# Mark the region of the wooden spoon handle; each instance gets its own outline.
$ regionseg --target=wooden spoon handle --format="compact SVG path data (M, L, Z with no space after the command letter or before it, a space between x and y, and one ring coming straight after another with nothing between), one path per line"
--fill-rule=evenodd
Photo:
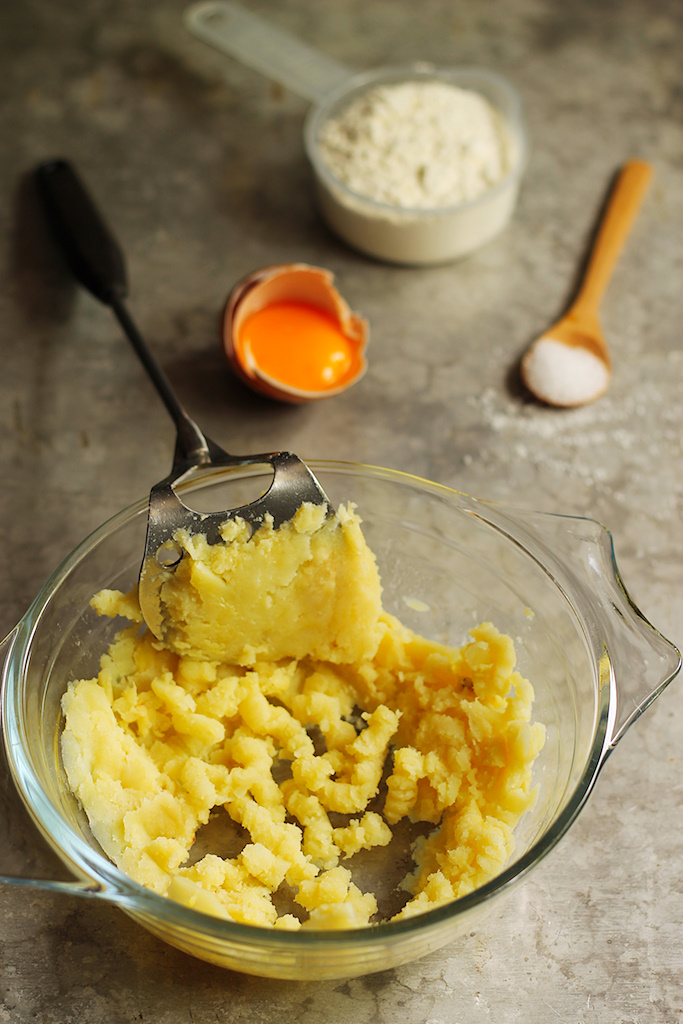
M620 173L611 194L606 211L594 243L593 249L580 291L573 305L575 311L579 305L584 315L596 315L603 295L643 200L653 173L652 165L643 161L634 160L626 164Z

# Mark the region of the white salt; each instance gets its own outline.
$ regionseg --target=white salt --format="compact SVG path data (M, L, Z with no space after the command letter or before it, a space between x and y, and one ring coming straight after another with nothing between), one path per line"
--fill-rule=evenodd
M536 396L552 404L560 406L573 406L593 401L606 391L609 381L609 370L603 361L585 348L571 346L549 337L543 337L531 348L524 361L524 376L528 387Z

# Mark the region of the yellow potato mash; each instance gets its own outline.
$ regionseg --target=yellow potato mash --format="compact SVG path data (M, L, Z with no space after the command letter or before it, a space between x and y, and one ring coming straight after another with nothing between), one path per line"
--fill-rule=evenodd
M307 505L276 531L268 520L251 538L243 522L226 523L222 545L183 537L188 552L162 596L167 616L172 617L176 654L143 628L136 595L104 590L92 600L98 613L130 619L103 656L97 678L72 681L63 699L62 755L67 777L104 852L129 876L158 893L212 915L250 924L286 928L345 929L368 925L377 919L377 897L354 881L354 855L390 844L399 823L424 824L400 887L402 898L393 918L418 914L472 891L499 873L512 853L514 825L535 800L530 772L544 739L543 725L531 723L532 685L515 670L514 642L487 622L470 631L470 638L459 650L419 637L382 609L379 574L354 510L343 506L336 517L325 521L323 509ZM233 821L233 850L220 841L212 851L192 860L197 832L227 815Z
M187 554L161 592L167 642L174 651L191 657L247 665L259 660L302 659L308 657L339 663L351 663L365 658L376 650L380 638L381 586L374 560L365 543L358 519L342 506L336 518L326 519L325 507L306 503L283 529L274 529L270 519L250 538L250 528L243 519L228 520L220 530L225 543L209 545L205 536L178 531L177 539Z

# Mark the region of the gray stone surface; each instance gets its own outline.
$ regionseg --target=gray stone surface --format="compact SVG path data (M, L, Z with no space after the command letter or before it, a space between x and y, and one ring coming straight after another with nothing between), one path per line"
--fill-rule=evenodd
M489 66L509 77L522 93L533 151L515 220L503 235L464 262L434 269L397 269L365 259L331 237L316 215L301 140L305 103L188 37L180 24L183 0L24 0L0 5L0 238L2 242L0 418L0 635L13 627L52 569L90 529L144 493L167 470L173 430L111 316L87 296L68 287L60 267L44 250L24 176L39 160L59 153L75 160L108 212L129 257L133 310L189 408L210 434L236 452L288 448L302 455L391 465L479 495L530 508L594 516L612 529L620 567L635 601L666 636L683 645L681 493L681 304L682 225L681 6L673 0L606 2L395 0L257 0L251 7L340 61L358 67L417 59ZM681 753L683 709L679 679L632 728L611 756L583 813L561 844L472 936L401 970L343 983L259 981L205 965L163 945L112 907L38 892L0 890L0 1022L246 1022L458 1024L561 1022L672 1024L682 1017L683 835ZM371 321L370 372L357 387L330 402L290 409L247 394L230 375L217 344L217 318L230 285L256 266L292 259L329 266L348 301ZM515 364L528 342L560 312L570 296L610 180L621 163L634 155L654 161L656 177L605 300L602 316L616 366L610 394L583 411L552 411L532 403L517 386ZM4 782L1 870L51 871L52 859Z

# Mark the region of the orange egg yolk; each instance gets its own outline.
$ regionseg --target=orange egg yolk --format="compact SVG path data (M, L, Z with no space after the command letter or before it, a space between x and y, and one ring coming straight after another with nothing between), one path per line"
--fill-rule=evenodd
M264 374L288 386L307 391L322 391L338 386L357 362L357 346L345 335L336 319L323 309L298 301L279 301L268 305L247 317L239 332L239 343L244 351L250 351L253 361Z

